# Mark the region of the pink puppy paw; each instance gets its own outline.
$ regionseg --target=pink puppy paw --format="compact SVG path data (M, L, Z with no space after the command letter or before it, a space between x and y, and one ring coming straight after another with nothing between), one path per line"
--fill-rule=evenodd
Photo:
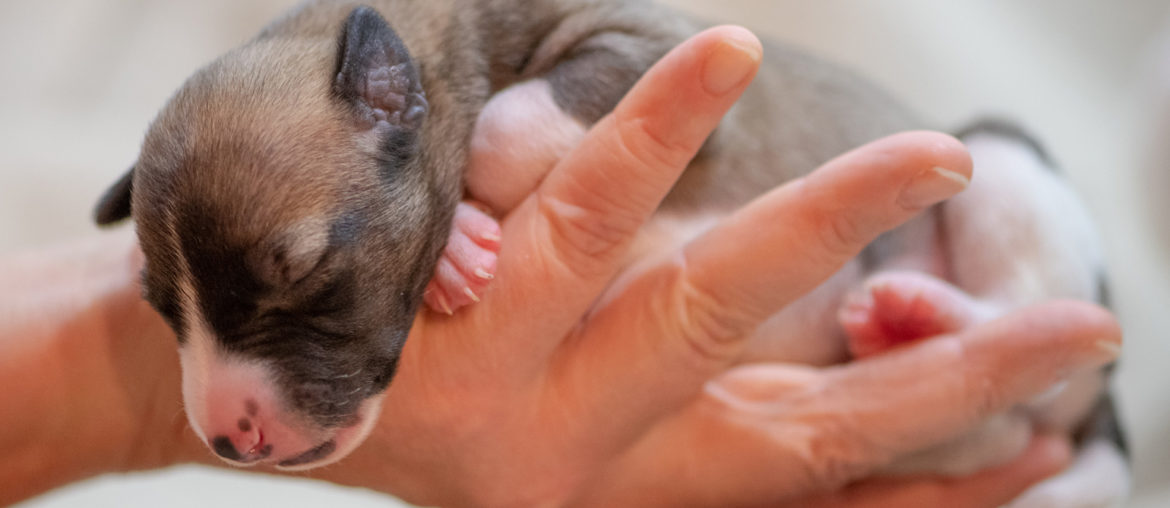
M479 301L494 277L498 252L500 248L500 226L495 220L467 202L461 202L456 209L451 232L445 249L436 267L434 275L424 293L424 301L432 310L450 315L459 308Z
M848 295L838 314L838 319L847 334L851 353L856 357L871 356L905 343L959 330L982 320L990 311L986 305L974 299L959 289L937 278L923 273L907 271L884 272L869 278L862 287Z

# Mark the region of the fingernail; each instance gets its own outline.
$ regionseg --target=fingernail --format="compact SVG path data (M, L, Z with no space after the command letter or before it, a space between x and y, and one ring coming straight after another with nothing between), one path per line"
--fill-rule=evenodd
M1101 339L1094 342L1090 348L1084 349L1079 349L1077 354L1071 362L1065 361L1066 365L1062 365L1063 370L1061 378L1063 378L1088 368L1096 368L1106 365L1115 361L1120 357L1121 351L1121 346L1115 341L1107 339Z
M919 210L935 204L955 195L966 188L971 181L962 174L939 167L933 167L923 171L910 180L902 190L897 203L908 210Z
M1097 349L1106 354L1109 360L1117 359L1121 353L1121 346L1115 342L1108 340L1100 340L1095 343Z
M480 299L469 287L465 287L463 290L464 294L468 296L471 300L478 303Z
M442 293L438 293L436 296L437 302L442 312L449 316L454 314L448 303L446 299Z
M474 274L478 277L485 280L490 280L495 279L493 275L482 268L475 268Z
M485 232L479 236L484 240L495 243L499 243L501 241L501 237L494 233L489 232Z
M762 49L750 34L746 32L735 34L739 37L724 39L715 47L707 57L702 74L703 85L708 93L718 96L726 94L750 77L756 71L762 56Z
M1061 395L1062 395L1069 384L1067 380L1065 381L1061 381L1053 385L1048 389L1031 399L1031 403L1036 405L1036 407L1042 407L1047 404L1054 401Z

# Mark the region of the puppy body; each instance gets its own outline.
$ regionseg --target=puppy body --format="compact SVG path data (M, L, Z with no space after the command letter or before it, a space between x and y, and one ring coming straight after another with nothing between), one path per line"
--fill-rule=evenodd
M144 277L147 297L179 334L184 373L184 397L193 426L218 454L236 463L274 462L285 468L315 467L344 457L369 431L427 282L446 240L455 207L463 193L469 145L517 123L505 120L509 100L542 99L544 120L555 120L561 134L522 153L481 151L489 156L552 160L613 106L649 65L699 27L660 7L643 2L486 0L479 2L384 0L367 2L310 1L269 26L257 38L200 71L179 92L152 125L136 167L105 197L97 215L105 223L132 212L147 261ZM924 125L894 100L849 73L782 46L767 45L765 67L673 189L635 250L645 257L691 237L722 214L866 141ZM847 291L873 272L894 267L922 269L980 294L981 273L1007 258L965 260L943 250L938 234L976 221L978 205L940 208L881 240L829 282L761 327L746 360L793 360L822 364L844 360L846 340L834 312ZM1003 305L1057 296L1098 297L1091 291L1063 292L1041 283ZM488 195L499 175L468 175L467 186L473 196ZM936 470L953 455L908 470ZM1002 282L1027 276L1027 269L999 275ZM973 460L974 470L1002 459ZM535 185L541 175L513 175ZM1025 258L1039 261L1051 252L1037 251ZM477 117L484 134L471 138ZM1084 409L1070 412L1072 422L1082 419ZM1099 258L1087 270L1097 274Z

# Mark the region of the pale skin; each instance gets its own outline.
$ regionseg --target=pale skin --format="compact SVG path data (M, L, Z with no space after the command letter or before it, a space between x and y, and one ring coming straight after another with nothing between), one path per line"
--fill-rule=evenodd
M1041 436L1012 464L965 479L861 480L896 458L957 436L984 418L1035 395L1071 373L1099 367L1115 358L1121 332L1111 314L1089 303L1049 303L851 364L825 369L783 364L734 365L754 325L817 285L878 234L910 218L924 207L962 189L932 181L935 166L969 177L971 162L961 144L941 134L909 133L880 140L836 159L808 177L771 192L665 260L616 277L636 233L704 139L748 82L759 61L759 44L746 30L724 27L706 31L681 45L650 71L611 116L604 118L502 222L497 278L483 300L451 316L425 311L416 321L374 434L351 457L312 475L342 484L366 486L425 505L655 505L932 506L998 506L1069 463L1069 446L1060 436ZM59 248L6 257L0 270L0 452L7 458L0 470L0 502L5 504L103 472L153 469L186 462L216 462L187 426L180 402L176 344L170 331L139 296L140 254L127 230ZM906 193L908 182L924 179L935 191L924 199L921 185Z

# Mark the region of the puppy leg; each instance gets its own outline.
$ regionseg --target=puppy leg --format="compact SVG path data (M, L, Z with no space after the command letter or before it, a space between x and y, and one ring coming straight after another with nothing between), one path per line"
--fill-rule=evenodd
M586 130L582 124L561 110L554 100L547 80L535 79L509 87L491 98L479 115L471 143L471 154L466 179L468 195L496 213L506 213L514 208L535 189L561 158L579 142ZM435 275L424 294L424 299L432 310L449 314L461 307L478 301L494 276L495 259L499 249L499 225L487 215L465 202L457 208L447 246L436 268Z
M558 161L584 137L587 127L609 112L647 69L680 40L682 31L658 30L661 20L642 11L655 8L646 5L592 4L565 14L565 18L538 43L531 58L518 75L519 82L496 93L480 112L471 142L471 156L466 177L467 193L500 214L512 210L534 190ZM476 301L492 277L498 244L498 225L466 206L456 213L454 230L424 299L433 310L448 313Z
M547 80L537 79L512 86L492 97L480 113L471 143L471 154L466 179L468 195L496 213L506 213L515 207L538 186L548 172L585 135L585 127L555 105ZM433 311L450 314L461 307L477 302L494 277L500 237L499 224L485 213L465 201L456 209L453 227L446 247L423 298Z
M541 37L508 86L494 95L481 112L472 141L472 157L467 179L469 193L498 212L512 209L537 186L547 173L584 135L587 128L610 112L633 85L658 59L693 31L687 23L672 16L663 17L660 6L641 2L601 2L574 4L568 10L563 2L541 1L513 5L508 2L489 4L502 9L551 9L563 17L549 30L540 30Z
M541 42L529 64L520 74L524 80L499 92L491 98L480 113L471 143L471 157L466 179L468 193L496 212L504 213L514 208L535 189L557 162L584 137L587 127L608 113L645 70L676 42L668 35L645 29L642 37L629 30L626 10L641 7L621 7L615 10L599 5L574 12ZM427 301L432 308L448 313L461 306L479 300L476 285L490 279L483 252L467 255L473 244L488 248L480 242L468 242L467 238L481 238L457 224L443 261L437 267L435 281L428 292ZM450 251L466 246L463 257ZM477 219L471 225L483 223Z
M585 135L586 126L563 111L555 102L551 86L546 79L532 79L512 86L498 93L491 98L479 115L471 143L471 160L466 176L468 193L497 213L503 213L513 209L538 186L547 174Z

